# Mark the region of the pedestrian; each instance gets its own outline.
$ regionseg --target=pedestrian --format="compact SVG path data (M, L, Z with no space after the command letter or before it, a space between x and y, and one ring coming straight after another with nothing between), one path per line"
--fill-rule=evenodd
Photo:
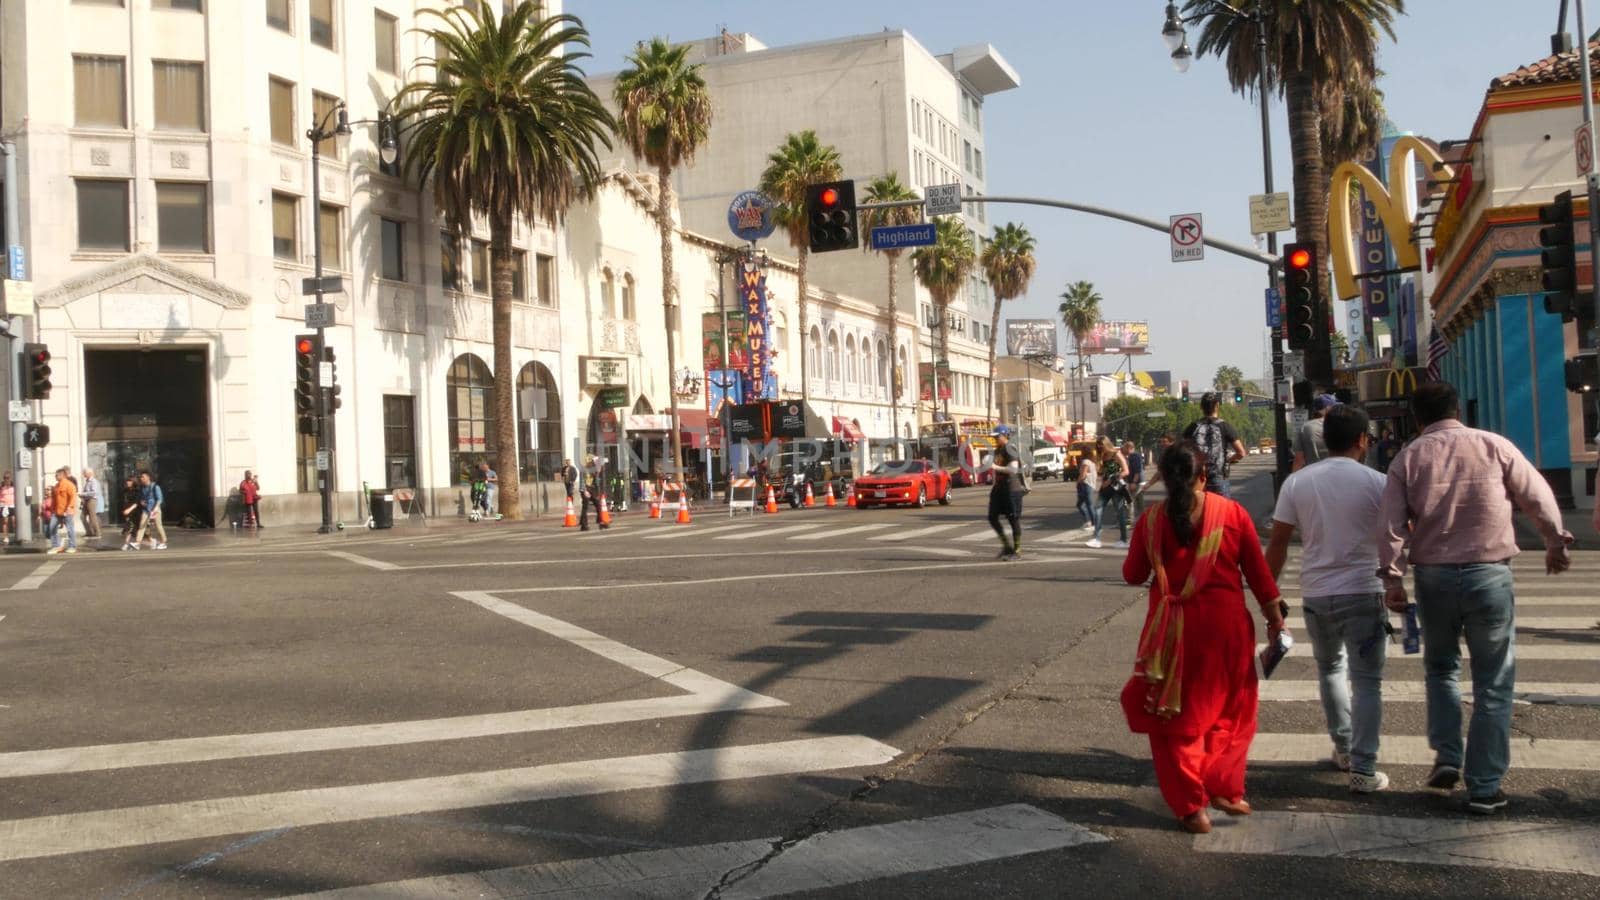
M1207 490L1231 498L1231 487L1228 478L1231 465L1243 459L1245 455L1243 443L1231 425L1217 415L1220 399L1216 392L1206 392L1201 399L1202 417L1184 430L1182 438L1195 442L1207 459Z
M1257 728L1258 683L1255 668L1255 627L1244 603L1243 582L1248 582L1266 620L1269 643L1286 629L1276 587L1248 511L1227 497L1209 491L1206 455L1191 441L1171 446L1159 463L1168 497L1141 516L1122 570L1126 583L1138 585L1150 580L1149 609L1140 638L1133 674L1121 692L1121 704L1131 731L1148 734L1158 786L1184 832L1207 833L1211 830L1206 804L1235 816L1252 812L1245 798L1245 772L1249 749Z
M123 545L121 549L125 551L137 550L134 540L141 530L143 517L139 483L135 476L128 476L124 481L121 496L121 512Z
M1265 558L1275 580L1281 574L1296 529L1302 536L1301 577L1305 626L1318 669L1320 698L1333 747L1332 764L1349 774L1350 791L1364 794L1384 790L1390 782L1386 774L1376 769L1382 718L1381 688L1389 628L1381 580L1377 577L1378 539L1371 523L1378 520L1386 479L1362 463L1370 443L1368 415L1355 406L1341 405L1326 412L1322 436L1328 453L1326 461L1289 476L1281 488Z
M243 508L244 527L261 527L259 511L259 486L251 471L247 469L239 485L240 497Z
M1098 497L1099 469L1094 449L1083 453L1079 462L1076 490L1077 494L1077 509L1084 518L1083 530L1097 530L1099 525Z
M147 532L153 532L154 550L167 550L167 537L162 520L162 506L164 502L164 492L147 469L139 474L139 481L141 520L138 532L133 543L136 550L143 546Z
M1123 442L1123 454L1128 466L1127 482L1131 490L1130 498L1137 512L1142 506L1142 490L1144 485L1145 465L1145 456L1135 445L1132 440Z
M1386 474L1392 461L1399 449L1399 443L1395 440L1392 429L1384 428L1377 443L1375 458L1375 465L1379 472Z
M51 548L48 552L52 554L68 553L74 555L77 551L77 544L74 517L79 506L78 491L67 467L62 467L55 471L56 481L50 492L48 513L55 519L51 532ZM62 548L61 539L62 530L66 531L66 547Z
M1152 471L1147 479L1142 482L1136 492L1136 496L1141 502L1145 492L1161 480L1162 476L1158 465L1151 467ZM1168 433L1162 435L1159 439L1155 459L1159 460L1176 441L1172 434Z
M1128 506L1132 496L1126 482L1127 462L1119 447L1107 438L1102 437L1099 443L1100 469L1099 508L1094 531L1086 546L1097 549L1101 547L1100 532L1105 523L1108 509L1116 519L1119 530L1119 540L1114 546L1120 550L1128 547Z
M1414 568L1424 659L1429 744L1436 758L1426 786L1448 792L1461 781L1464 763L1469 811L1491 815L1508 805L1501 783L1510 763L1510 734L1515 676L1515 603L1510 559L1518 553L1513 524L1513 508L1519 508L1534 522L1544 542L1547 574L1559 574L1571 566L1567 548L1574 538L1565 530L1555 495L1543 477L1507 438L1460 423L1457 391L1447 381L1425 383L1412 394L1411 409L1421 433L1402 450L1390 466L1382 502L1379 568L1389 609L1404 612L1408 599L1403 579L1406 562ZM1463 634L1470 652L1473 702L1467 741L1463 748L1459 680Z
M1329 451L1325 444L1324 431L1324 418L1329 410L1339 405L1337 398L1331 394L1324 393L1318 395L1313 399L1311 407L1311 417L1297 432L1293 445L1294 456L1291 472L1296 472L1308 465L1328 457Z
M1002 546L998 559L1013 560L1020 557L1021 543L1021 519L1024 495L1029 489L1025 481L1020 454L1010 442L1011 430L1007 425L1002 424L995 427L992 432L995 443L991 468L993 475L988 508L988 521L1000 538ZM1006 518L1010 528L1010 538L1000 523L1001 518Z
M497 473L486 460L479 464L480 478L485 485L483 510L486 516L493 516L497 510L498 488L498 478Z
M579 474L570 458L565 458L559 473L564 487L566 498L569 502L574 500Z
M101 485L92 468L85 468L82 472L83 479L79 493L81 501L81 511L84 528L85 537L98 540L100 536L99 509L102 505L102 492Z
M15 542L16 511L15 507L16 487L14 483L12 471L7 470L0 477L0 543L9 544Z
M591 508L595 510L598 524L598 513L600 497L603 492L602 475L601 469L595 457L591 455L586 461L585 470L580 487L581 499L580 531L589 531L589 517Z

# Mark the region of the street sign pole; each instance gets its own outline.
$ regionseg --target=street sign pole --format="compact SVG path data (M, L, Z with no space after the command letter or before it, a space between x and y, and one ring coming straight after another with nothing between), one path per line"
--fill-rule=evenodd
M317 533L326 534L334 532L334 509L335 471L333 462L334 448L334 424L330 400L331 390L321 386L319 378L315 407L318 424L317 442L318 476L321 511L321 523ZM307 133L311 143L312 204L314 283L315 306L325 307L320 194L320 141L328 136L321 133L320 125ZM326 348L326 323L329 318L326 311L317 317L317 344L319 348ZM324 360L317 359L319 367ZM326 460L325 471L321 464Z
M1581 60L1582 110L1582 128L1587 131L1588 146L1593 149L1595 145L1595 133L1592 76L1583 0L1576 0L1575 6L1577 30L1582 44L1579 54ZM1591 162L1586 178L1591 269L1591 291L1596 314L1594 326L1600 330L1600 290L1593 290L1593 273L1595 261L1600 258L1600 221L1600 173Z
M8 277L14 281L25 281L27 274L21 238L18 198L17 151L14 142L4 141L0 146L3 155L5 235L12 244L6 248ZM12 421L10 425L10 451L7 457L16 473L13 481L17 496L13 509L15 534L19 545L26 546L32 539L32 513L26 494L32 483L31 473L24 479L22 463L25 422ZM6 333L10 344L4 356L8 366L9 401L23 403L21 386L24 375L21 348L29 338L29 316L16 316L9 319L11 324Z

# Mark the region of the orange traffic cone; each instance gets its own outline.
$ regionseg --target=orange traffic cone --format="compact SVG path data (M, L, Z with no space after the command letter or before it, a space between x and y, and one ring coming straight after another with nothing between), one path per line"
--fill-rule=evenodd
M648 518L657 520L661 519L661 512L659 498L653 494L650 498Z
M832 483L830 482L826 485L825 500L825 506L828 508L833 508L837 506L837 502L832 487Z
M686 496L680 493L680 500L677 514L676 523L683 525L691 524L691 518Z
M807 508L814 508L816 504L814 499L810 482L806 482L806 491L803 505Z
M766 494L765 507L766 514L776 514L779 512L772 486L768 485Z
M612 521L606 496L602 494L599 499L598 514L598 522L601 527L609 527Z
M853 483L847 487L847 493L846 506L853 508L857 507L857 498Z
M578 527L579 523L576 514L572 498L568 497L566 500L564 518L562 526L564 528Z

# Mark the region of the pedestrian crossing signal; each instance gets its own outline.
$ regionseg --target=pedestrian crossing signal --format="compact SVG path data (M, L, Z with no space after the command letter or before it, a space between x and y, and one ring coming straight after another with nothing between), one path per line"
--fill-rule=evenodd
M47 425L39 424L28 424L24 431L24 447L28 449L41 449L49 445L50 439L50 430Z

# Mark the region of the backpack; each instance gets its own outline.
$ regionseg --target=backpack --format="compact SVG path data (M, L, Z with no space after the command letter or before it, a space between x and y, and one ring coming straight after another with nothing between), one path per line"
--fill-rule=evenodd
M1227 476L1226 467L1227 449L1222 420L1215 418L1198 420L1193 437L1207 460L1207 482L1213 485L1219 484Z

